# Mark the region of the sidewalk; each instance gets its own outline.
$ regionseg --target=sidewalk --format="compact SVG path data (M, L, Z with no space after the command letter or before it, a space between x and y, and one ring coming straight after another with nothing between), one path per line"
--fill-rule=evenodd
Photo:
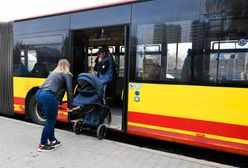
M0 116L0 167L3 168L200 168L225 168L230 166L220 164L191 158L159 151L139 147L106 140L98 140L97 138L83 135L77 135L72 132L65 131L56 129L56 137L63 143L55 151L47 153L41 153L36 151L36 147L39 142L42 126L7 118Z

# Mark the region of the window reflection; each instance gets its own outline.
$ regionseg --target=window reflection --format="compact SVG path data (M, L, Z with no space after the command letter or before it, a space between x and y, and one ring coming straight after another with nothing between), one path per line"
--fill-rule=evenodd
M136 35L137 33L136 59L136 80L153 81L184 81L186 82L191 80L191 57L189 53L192 55L192 44L190 36L191 25L191 21L184 21L180 22L175 22L164 24L152 24L138 25ZM155 73L159 70L157 69L161 69L159 73ZM185 73L189 76L186 77ZM190 57L186 60L187 57Z
M215 82L236 81L242 81L247 80L248 70L248 53L247 51L248 47L247 43L243 43L240 47L239 41L237 40L226 40L222 41L212 41L211 44L212 47L210 55L209 74L209 80Z
M36 50L30 50L24 51L26 50L21 50L21 62L19 66L19 75L22 76L28 76L32 75L30 74L31 70L35 67L34 66L37 62L37 55Z
M18 66L19 67L14 67L14 71L16 76L31 77L47 77L50 71L51 72L55 68L58 61L61 57L62 51L61 52L62 45L57 44L55 45L44 45L23 46L23 48L27 48L20 51L20 62Z

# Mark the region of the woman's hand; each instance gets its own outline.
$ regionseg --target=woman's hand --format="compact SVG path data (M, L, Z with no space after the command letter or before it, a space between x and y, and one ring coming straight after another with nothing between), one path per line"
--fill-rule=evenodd
M77 110L78 110L82 107L78 106L73 108L68 108L67 111L70 112Z
M101 62L103 58L99 56L98 58L98 62Z
M75 108L74 106L73 111L75 110L78 110L82 107L78 106L76 107Z

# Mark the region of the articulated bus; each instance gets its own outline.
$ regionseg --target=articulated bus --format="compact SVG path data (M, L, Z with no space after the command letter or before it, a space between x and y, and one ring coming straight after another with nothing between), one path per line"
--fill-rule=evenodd
M34 96L39 86L46 78L50 71L54 69L59 59L66 58L70 61L73 75L74 88L78 74L83 72L92 73L98 48L104 46L108 47L118 66L118 72L113 81L107 88L106 98L112 113L112 120L110 128L126 133L207 148L239 154L248 155L248 104L246 100L248 95L248 1L244 0L160 0L130 1L120 1L116 4L102 6L24 19L16 20L10 23L1 23L1 30L0 95L0 112L6 114L22 114L30 117L33 122L41 124L45 121L44 116L39 110ZM68 113L65 109L66 103L61 105L58 117L59 121L68 121Z

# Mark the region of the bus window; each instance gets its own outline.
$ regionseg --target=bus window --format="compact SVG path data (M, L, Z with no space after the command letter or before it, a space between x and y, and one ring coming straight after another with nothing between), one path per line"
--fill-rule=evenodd
M35 46L30 46L30 49L21 50L21 53L19 69L19 75L17 76L37 77L47 77L50 71L51 71L55 68L58 61L61 57L60 50L59 52L60 45L41 45L43 46L37 45L39 46L33 45Z
M177 79L181 79L182 80L187 81L191 79L191 74L192 48L192 43L190 42L188 43L176 43L168 44L167 46L168 50L167 48L168 54L167 52L168 57L167 62L167 72L172 75Z
M157 81L184 82L191 82L192 78L192 42L190 37L191 25L191 21L182 21L180 22L174 22L163 24L153 24L141 25L137 27L137 35L136 58L136 80L148 81L153 82L151 81L159 82Z
M205 23L205 27L207 28L204 33L205 39L205 44L204 55L202 58L201 63L199 62L201 66L199 69L203 72L197 77L202 81L210 84L219 85L224 84L230 86L238 85L239 86L243 84L247 86L248 78L248 35L247 30L248 26L247 24L248 22L246 17L242 18L215 18L209 15L208 22Z
M21 42L16 48L15 53L16 51L15 58L15 64L14 68L15 76L32 77L40 77L44 78L48 76L49 72L53 70L56 66L57 62L62 58L63 50L64 50L63 41L63 36L61 35L56 35L52 36L43 36L28 38L23 38Z
M34 68L34 66L37 62L37 55L36 50L28 50L27 52L28 56L27 54L28 62L27 60L28 64L27 66L29 72L30 71ZM25 62L22 58L23 58L25 57L21 57L21 61L21 62L25 64Z
M212 45L210 56L209 73L209 77L210 81L216 82L235 81L241 81L248 80L247 78L248 72L248 52L246 52L248 48L248 44L247 43L242 46L240 46L238 40L226 40L224 41L215 41L211 42L211 47ZM247 41L246 38L245 41Z
M31 71L34 67L34 66L37 62L37 55L36 50L26 50L28 51L22 50L21 53L21 63L19 68L20 68L19 72L20 74L18 75L25 77L25 76L29 76L31 75Z

